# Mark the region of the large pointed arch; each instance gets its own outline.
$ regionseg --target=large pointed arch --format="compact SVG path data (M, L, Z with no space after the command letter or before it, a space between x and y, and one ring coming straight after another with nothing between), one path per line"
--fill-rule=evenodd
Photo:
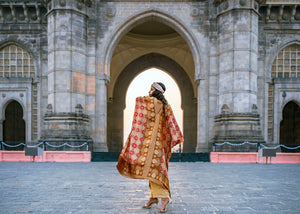
M122 149L123 141L123 110L125 107L126 92L132 80L140 73L149 68L154 67L164 70L175 79L180 89L182 96L183 122L183 129L185 141L184 144L184 152L195 152L197 139L197 105L194 98L195 97L191 81L186 73L181 66L171 59L163 55L155 53L151 53L138 58L129 64L122 72L119 76L114 87L113 98L108 103L108 114L107 133L108 151L113 152L117 152Z
M98 69L98 73L105 74L109 77L110 73L110 64L113 53L116 47L120 41L123 36L136 26L141 24L150 20L160 22L172 28L179 33L188 45L192 53L194 62L195 72L195 77L200 76L201 71L200 60L200 49L197 40L191 31L182 23L169 15L157 10L148 10L131 17L127 20L125 20L123 24L112 33L112 36L106 47L105 46L103 65L98 67L104 70L99 71Z

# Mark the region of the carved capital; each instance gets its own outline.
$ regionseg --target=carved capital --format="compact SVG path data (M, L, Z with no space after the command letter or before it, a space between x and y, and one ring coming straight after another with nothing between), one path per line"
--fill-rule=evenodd
M47 7L49 3L53 3L54 4L58 3L61 7L65 7L67 4L68 3L73 2L71 1L75 1L75 3L79 3L83 4L88 7L91 7L94 1L95 0L59 0L56 2L57 1L53 2L52 0L41 0L42 4Z
M105 74L101 73L103 74L99 74L95 77L100 80L104 80L106 85L110 82L110 78L109 75Z

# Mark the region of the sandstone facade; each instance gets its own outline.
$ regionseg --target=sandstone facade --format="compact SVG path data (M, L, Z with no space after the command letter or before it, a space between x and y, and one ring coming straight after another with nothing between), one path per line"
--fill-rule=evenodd
M25 142L47 141L56 143L65 142L80 142L91 141L95 152L112 151L121 151L123 139L123 109L125 105L126 90L134 77L146 69L153 67L162 69L170 74L177 82L182 94L182 106L184 113L184 152L210 152L212 142L238 142L249 141L270 144L300 145L300 136L296 133L300 128L298 116L300 107L300 5L297 1L261 0L168 0L164 1L150 0L107 0L103 1L81 0L48 0L10 1L0 0L0 7L0 125L0 139L5 139L7 122L5 113L10 103L15 100L23 107L22 118L25 122ZM293 142L286 144L286 139L290 136L282 137L287 130L292 133ZM292 110L286 106L291 103L295 104ZM290 123L297 124L289 127Z

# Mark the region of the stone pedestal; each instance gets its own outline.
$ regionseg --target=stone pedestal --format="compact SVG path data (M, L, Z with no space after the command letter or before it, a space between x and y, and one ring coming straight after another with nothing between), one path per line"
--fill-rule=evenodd
M237 144L245 142L258 143L262 143L264 140L262 136L260 122L259 114L255 113L223 113L215 117L215 121L214 134L213 142L218 143L228 142L233 144ZM242 146L235 146L225 145L220 148L219 146L217 151L245 151L249 152L251 151L255 152L257 147L256 145L246 144Z
M42 133L41 140L45 141L52 145L59 146L64 143L68 143L69 145L76 146L81 145L86 142L89 142L89 151L92 147L92 141L89 136L90 136L89 131L89 116L82 113L47 113L44 117L44 123L45 129ZM79 148L72 148L67 146L63 149L72 151L75 150L85 150L87 147ZM62 150L60 149L56 149L53 147L47 147L47 150Z

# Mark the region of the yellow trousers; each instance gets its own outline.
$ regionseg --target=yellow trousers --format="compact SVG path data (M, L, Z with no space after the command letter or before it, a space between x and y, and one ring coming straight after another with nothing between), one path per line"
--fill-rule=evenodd
M165 188L163 186L151 181L149 181L150 193L150 197L153 198L168 198L169 196L169 191Z

